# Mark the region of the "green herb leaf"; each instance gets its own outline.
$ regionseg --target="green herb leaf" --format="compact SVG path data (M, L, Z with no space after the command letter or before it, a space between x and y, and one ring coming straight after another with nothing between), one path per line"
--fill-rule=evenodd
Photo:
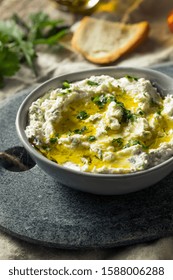
M37 39L40 39L47 38L56 34L57 33L59 33L56 30L56 26L62 23L64 21L59 19L58 20L54 20L50 19L49 15L45 13L41 12L37 12L39 13L34 13L29 16L30 22L30 26L29 24L30 30L28 37L30 39L28 40L35 41L35 44ZM53 31L55 32L52 32Z
M12 76L19 68L19 60L17 56L14 52L10 51L9 48L5 47L7 48L3 47L5 48L0 49L0 75L2 74L6 76Z
M116 147L121 147L123 144L123 139L121 138L116 138L115 140L115 137L112 141L112 145Z
M117 105L121 107L123 111L123 116L122 121L127 122L130 120L131 121L135 121L137 117L135 113L134 115L130 110L126 109L123 103L121 102L116 101Z
M123 107L121 108L125 109L125 107L123 103L115 100L118 106Z
M68 31L68 27L58 27L59 24L62 24L63 20L59 19L52 20L47 14L40 12L39 13L31 14L27 22L27 23L17 15L13 15L11 19L2 21L0 21L0 59L1 63L0 68L0 85L3 86L3 80L4 76L9 76L14 74L20 68L19 62L21 63L26 62L32 69L36 75L36 70L34 66L34 62L36 57L36 52L35 45L40 44L53 45L57 45L58 40L64 36ZM4 59L5 56L8 59Z
M68 81L64 81L62 85L62 88L65 89L71 88L70 87L70 83Z
M141 145L143 149L147 149L149 147L145 145L145 144L138 140L134 139L135 140L131 140L123 147L125 148L137 145Z
M156 113L159 115L161 115L162 109L161 107Z
M33 45L31 42L25 40L24 35L25 35L21 28L18 26L14 20L8 20L4 21L0 21L0 41L4 43L4 47L6 48L10 48L16 55L19 59L23 59L27 62L29 66L33 68L33 60L36 55L35 52Z
M145 115L144 111L141 110L137 113L141 116Z
M100 85L96 82L89 80L87 82L88 85L93 86L97 86Z
M110 96L108 101L113 102L117 102L116 98L114 97L116 96Z
M135 121L137 117L135 117L137 116L130 111L131 110L124 109L124 113L123 111L124 115L123 116L125 120L125 122L129 121L129 120L133 122L134 121Z
M39 44L54 45L56 43L58 43L58 39L59 40L69 32L67 31L69 30L65 29L58 32L58 33L47 38L42 38L36 39L32 42L36 45L37 43L37 45Z
M85 125L84 127L83 127L80 129L75 129L74 132L76 134L81 134L88 129L87 128Z
M24 35L24 34L20 27L16 24L14 20L7 20L5 21L0 21L0 41L5 43L15 41L13 42L18 42L22 40Z
M81 113L80 111L76 117L78 118L76 119L84 120L88 118L89 116L86 111L81 111Z
M96 140L96 137L91 135L91 136L88 137L88 141L92 142Z
M103 108L108 101L108 98L104 95L106 94L102 94L91 98L91 99L101 110Z
M55 143L57 142L57 138L55 136L54 138L50 138L50 143L54 144Z
M32 42L28 41L24 41L22 39L19 43L19 47L29 67L33 68L34 72L35 71L33 63L35 56L36 58L36 53L33 45Z
M14 52L10 51L8 47L3 47L5 48L0 48L0 82L0 86L1 88L4 84L3 83L3 77L6 76L11 76L15 74L19 69L20 68L19 61L18 57Z
M131 82L134 81L138 81L139 79L139 78L132 76L128 75L124 76Z

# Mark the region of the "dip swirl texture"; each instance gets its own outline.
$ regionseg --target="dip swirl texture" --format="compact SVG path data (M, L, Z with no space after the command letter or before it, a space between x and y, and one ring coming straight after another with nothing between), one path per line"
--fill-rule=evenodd
M95 173L128 173L146 169L156 165L173 156L173 95L167 95L162 97L150 81L143 78L132 77L128 75L118 79L105 75L100 76L92 76L84 80L73 83L65 81L61 87L50 91L40 98L33 102L29 109L28 120L28 124L25 131L30 143L41 153L49 159L61 165L77 170Z

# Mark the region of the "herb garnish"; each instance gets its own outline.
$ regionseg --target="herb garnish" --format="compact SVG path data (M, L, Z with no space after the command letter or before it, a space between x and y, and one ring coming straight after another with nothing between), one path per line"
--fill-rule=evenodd
M136 120L136 115L131 112L131 111L124 108L123 113L123 118L125 122L128 122L129 120L133 122L134 121Z
M126 148L137 145L141 145L143 149L147 149L149 147L147 146L140 141L135 139L133 140L131 140L123 147Z
M50 138L50 143L54 144L55 143L57 142L57 138L55 136L54 138Z
M88 129L87 128L85 125L84 127L83 127L80 129L75 129L73 132L76 134L81 134Z
M124 76L131 82L134 81L138 81L139 79L139 78L132 76L128 75Z
M96 140L96 137L91 135L91 136L88 137L88 141L92 142Z
M81 111L81 113L80 111L76 117L78 118L76 119L84 120L88 118L89 116L86 111Z
M108 99L105 95L106 94L100 94L102 95L98 95L96 96L91 98L91 100L100 108L98 109L102 109L105 105L107 103Z
M141 110L137 113L142 116L145 114L144 111Z
M88 85L93 86L97 86L100 85L96 82L89 80L87 82Z
M121 138L114 138L111 142L114 148L114 151L118 151L121 147L122 149L123 143L123 139Z
M159 115L161 115L162 109L161 107L156 113Z
M3 85L5 75L6 76L12 76L19 70L21 63L26 63L34 72L36 74L35 60L37 55L36 49L36 45L40 44L53 45L58 45L58 40L64 36L68 32L67 27L61 27L63 21L59 19L53 20L46 14L41 12L39 12L30 15L28 20L26 22L21 18L17 15L15 15L11 18L7 20L0 21L0 66L0 87L4 86Z
M113 95L110 96L108 101L111 102L117 102L116 98L114 97L116 96L111 96Z
M67 80L63 82L62 87L64 89L69 89L70 88L70 84Z
M116 138L115 140L115 137L112 141L112 145L115 147L121 147L123 144L123 139L121 138Z
M130 111L131 110L126 109L123 103L121 102L115 101L117 105L121 107L123 111L123 114L122 121L127 122L130 120L133 121L135 121L137 116Z

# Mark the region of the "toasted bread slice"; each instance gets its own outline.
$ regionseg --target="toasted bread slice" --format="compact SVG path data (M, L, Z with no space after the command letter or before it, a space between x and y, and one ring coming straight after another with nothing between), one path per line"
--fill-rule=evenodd
M149 30L149 24L145 21L133 24L126 24L118 22L112 22L93 18L89 17L84 17L79 26L75 32L72 39L72 47L81 53L85 58L94 63L99 64L107 64L113 62L126 53L129 52L135 48L147 37Z

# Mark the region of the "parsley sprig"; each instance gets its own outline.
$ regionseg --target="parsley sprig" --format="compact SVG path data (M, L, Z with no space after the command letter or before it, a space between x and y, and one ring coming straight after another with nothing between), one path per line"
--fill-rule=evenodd
M35 60L37 55L36 46L39 44L53 45L57 44L59 39L63 37L68 31L68 27L61 27L63 21L59 19L53 20L46 14L41 12L30 15L28 20L26 22L21 18L17 15L13 15L13 17L9 19L4 21L0 20L0 84L1 88L4 84L4 77L14 75L19 69L22 63L26 63L34 72L36 74Z

